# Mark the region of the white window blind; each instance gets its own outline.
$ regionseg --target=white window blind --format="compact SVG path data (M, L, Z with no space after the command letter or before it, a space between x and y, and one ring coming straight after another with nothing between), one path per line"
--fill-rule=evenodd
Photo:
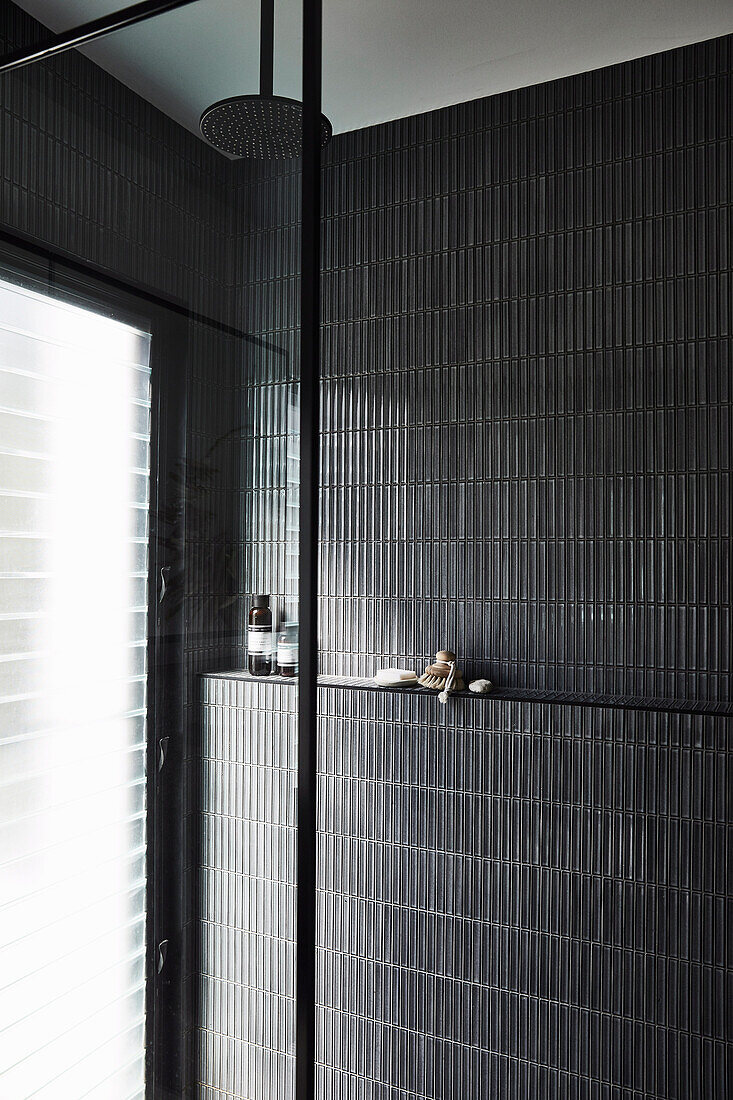
M145 844L146 649L150 411L150 335L96 313L0 280L0 1097L4 1100L125 1100L143 1096L145 1003Z

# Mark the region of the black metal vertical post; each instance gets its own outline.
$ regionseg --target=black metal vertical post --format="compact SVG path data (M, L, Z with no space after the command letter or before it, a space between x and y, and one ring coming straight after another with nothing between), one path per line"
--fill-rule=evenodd
M297 891L296 966L296 1100L313 1100L315 1080L316 916L317 680L318 630L317 588L319 512L320 244L320 191L322 0L303 0L303 130L301 195L300 445L300 523L299 546L300 662L298 706Z
M266 97L273 96L274 47L274 0L261 0L260 25L260 95Z

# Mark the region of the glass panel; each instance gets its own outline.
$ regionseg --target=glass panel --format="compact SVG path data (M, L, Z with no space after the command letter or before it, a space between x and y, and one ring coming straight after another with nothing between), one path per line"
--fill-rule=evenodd
M201 992L199 1004L198 1096L288 1100L294 1098L296 937L297 654L298 650L299 425L300 159L242 162L238 165L239 199L248 216L236 244L242 255L235 279L235 293L247 339L242 342L237 405L241 419L240 511L240 645L236 668L224 678L206 678L203 733L201 916ZM268 674L253 676L252 668L265 672L254 634L248 634L248 618L254 595L267 595L272 618ZM299 51L300 5L288 2L277 5L276 43L291 37ZM291 89L275 88L291 96L300 97L299 78Z
M7 974L26 984L38 1014L22 1050L10 1033L0 1052L0 1096L14 1099L24 1057L46 1057L53 1100L138 1100L142 1096L288 1100L294 1095L298 580L300 159L233 159L201 136L201 112L224 98L258 94L261 0L221 5L202 0L115 33L83 48L2 76L1 261L54 301L73 291L106 323L106 314L150 334L150 360L115 336L104 354L126 401L104 389L72 438L88 463L77 482L80 498L61 515L47 481L57 453L56 424L78 356L79 326L59 327L50 356L33 326L32 296L17 304L0 339L0 438L3 454L0 614L0 696L12 742L3 747L2 773L19 777L0 799L3 850L41 876L46 842L40 814L24 816L35 797L53 819L58 875L44 885L40 908L10 906L3 917L23 924L36 956L8 947ZM124 0L23 0L0 6L0 37L6 50L41 42L56 32L124 6ZM63 612L77 620L56 633L66 679L37 637L55 604L56 546L51 536L61 522L69 526L66 566L95 603L96 619L67 599ZM277 0L274 11L273 95L301 99L301 0ZM116 399L115 434L125 425L128 456L124 510L109 551L93 535L114 497L95 452L105 447ZM99 1020L84 1058L72 1055L85 1021L69 1011L69 1067L59 1055L45 1004L75 997L77 971L84 973L87 1014ZM255 594L269 597L268 676L249 675L248 618ZM58 913L58 943L75 929L76 909L62 906L71 890L92 961L86 964L82 946L56 960L53 939L39 944L48 914ZM62 681L62 704L73 716L78 743L56 744L54 699L34 687ZM111 988L146 957L148 982L109 1008L103 978L109 960ZM129 564L126 606L108 610L103 579L122 557ZM117 1028L118 1057L104 1050L113 1012L140 1013L140 1029ZM105 959L116 935L135 940L125 957ZM82 779L89 755L100 765L93 784ZM109 881L112 873L130 878L130 895ZM126 676L113 676L113 662L125 660ZM113 646L113 629L123 632L129 644ZM110 727L99 736L91 718Z
M144 1079L145 895L145 674L147 577L150 417L150 335L120 322L2 280L0 284L0 402L8 429L0 439L0 834L0 1075L4 1097L102 1097L113 1080L125 1081L126 1096L138 1093Z

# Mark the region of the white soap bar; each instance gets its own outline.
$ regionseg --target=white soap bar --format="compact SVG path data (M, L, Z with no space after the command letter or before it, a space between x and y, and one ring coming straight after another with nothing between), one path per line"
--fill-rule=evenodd
M418 677L414 671L396 668L379 669L374 677L374 681L381 686L400 686L416 682Z
M473 681L469 685L469 690L475 693L485 694L491 691L493 686L489 680L485 679L478 679Z

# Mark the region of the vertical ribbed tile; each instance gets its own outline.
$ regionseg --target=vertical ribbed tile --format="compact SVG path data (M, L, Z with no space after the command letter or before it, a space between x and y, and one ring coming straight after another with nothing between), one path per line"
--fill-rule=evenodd
M426 1097L493 1095L523 1097L607 1096L664 1100L704 1094L722 1100L729 1092L730 1025L725 1006L731 977L727 925L730 914L730 840L724 796L732 722L729 718L457 699L446 713L434 698L321 689L319 837L319 1095Z
M495 682L515 686L716 700L730 698L730 440L733 429L730 389L730 185L719 154L731 152L730 37L617 67L335 138L324 166L321 635L323 672L368 676L379 663L424 662L444 643L456 649L470 676L485 671ZM540 95L546 105L538 117L529 108Z
M725 702L731 701L730 390L731 45L730 37L334 138L323 159L320 636L323 672L369 676L379 664L420 665L445 643L456 649L465 670L507 686ZM721 1010L730 980L727 775L728 719L512 704L457 704L441 714L429 700L322 692L318 1095L363 1100L498 1096L505 1100L670 1100L701 1095L720 1100L730 1091L729 1024ZM250 171L241 191L248 245L243 310L248 324L283 349L292 341L294 242L284 238L297 223L298 179L276 164ZM285 380L272 356L252 370L252 389L280 386ZM280 553L277 540L253 548L252 575ZM266 418L254 430L275 436Z
M731 718L664 712L458 699L443 710L436 698L323 688L319 695L318 944L317 1095L435 1100L443 1096L556 1098L578 1096L660 1100L701 1095L722 1100L729 1092L730 1025L725 1007L730 980L730 837L727 800ZM294 828L291 808L296 776L294 688L209 677L203 682L205 768L202 890L204 901L202 997L206 1072L200 1096L258 1097L292 1089ZM255 893L241 885L256 879Z
M296 687L207 676L203 681L200 866L198 877L200 911L199 1038L199 1098L224 1095L234 1100L267 1100L294 1096L295 988L296 785L297 775L297 692Z

